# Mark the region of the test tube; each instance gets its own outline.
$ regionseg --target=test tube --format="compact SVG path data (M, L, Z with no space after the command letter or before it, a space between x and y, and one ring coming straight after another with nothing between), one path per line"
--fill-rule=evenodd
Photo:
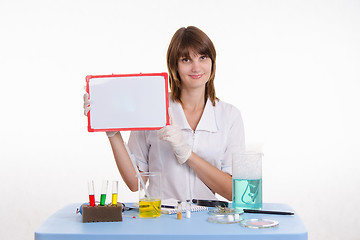
M117 205L118 189L118 181L113 181L112 184L112 205Z
M186 200L186 215L185 213L186 218L191 218L191 204L190 200Z
M108 186L108 180L104 180L102 184L102 188L100 200L100 206L104 206L105 204L106 197Z
M180 201L176 202L178 203L177 208L177 219L180 220L182 219L182 202Z
M91 207L95 206L95 202L94 189L94 184L93 180L89 180L88 182L88 186L89 198L90 206L93 206Z

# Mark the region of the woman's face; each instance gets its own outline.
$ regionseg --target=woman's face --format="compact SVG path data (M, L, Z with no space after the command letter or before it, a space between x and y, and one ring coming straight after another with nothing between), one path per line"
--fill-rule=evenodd
M212 60L208 56L201 55L196 52L189 50L190 58L180 58L178 61L178 71L182 84L182 89L189 89L205 87L206 82L209 80L211 74L212 66Z

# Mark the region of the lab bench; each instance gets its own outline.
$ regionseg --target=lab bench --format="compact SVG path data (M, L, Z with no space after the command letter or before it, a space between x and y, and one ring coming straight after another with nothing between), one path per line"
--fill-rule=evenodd
M191 218L183 218L179 221L175 215L167 215L163 214L158 218L148 218L150 219L139 218L137 210L124 211L122 222L99 222L83 223L81 215L75 213L81 204L70 204L61 209L44 221L40 227L35 232L35 240L112 240L116 239L137 240L141 239L152 240L172 239L179 240L187 240L191 239L202 240L208 240L217 239L226 240L230 239L245 240L304 240L308 239L308 233L299 215L289 206L285 204L275 203L263 203L263 210L274 210L295 212L293 216L283 215L276 215L245 213L240 217L247 219L258 218L270 219L278 221L279 225L273 228L255 229L243 227L239 223L233 224L217 224L206 221L210 215L207 211L195 212L191 213Z

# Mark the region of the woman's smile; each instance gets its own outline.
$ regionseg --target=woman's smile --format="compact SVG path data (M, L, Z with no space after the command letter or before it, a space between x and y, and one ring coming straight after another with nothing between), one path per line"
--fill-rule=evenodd
M192 78L195 79L199 79L204 75L202 74L194 74L189 76Z

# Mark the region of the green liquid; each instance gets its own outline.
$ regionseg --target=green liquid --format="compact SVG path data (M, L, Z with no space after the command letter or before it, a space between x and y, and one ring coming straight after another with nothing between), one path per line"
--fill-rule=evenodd
M107 194L101 194L100 205L103 206L105 205L106 195Z
M233 179L232 187L233 201L232 205L236 208L247 209L261 209L262 207L262 179Z

